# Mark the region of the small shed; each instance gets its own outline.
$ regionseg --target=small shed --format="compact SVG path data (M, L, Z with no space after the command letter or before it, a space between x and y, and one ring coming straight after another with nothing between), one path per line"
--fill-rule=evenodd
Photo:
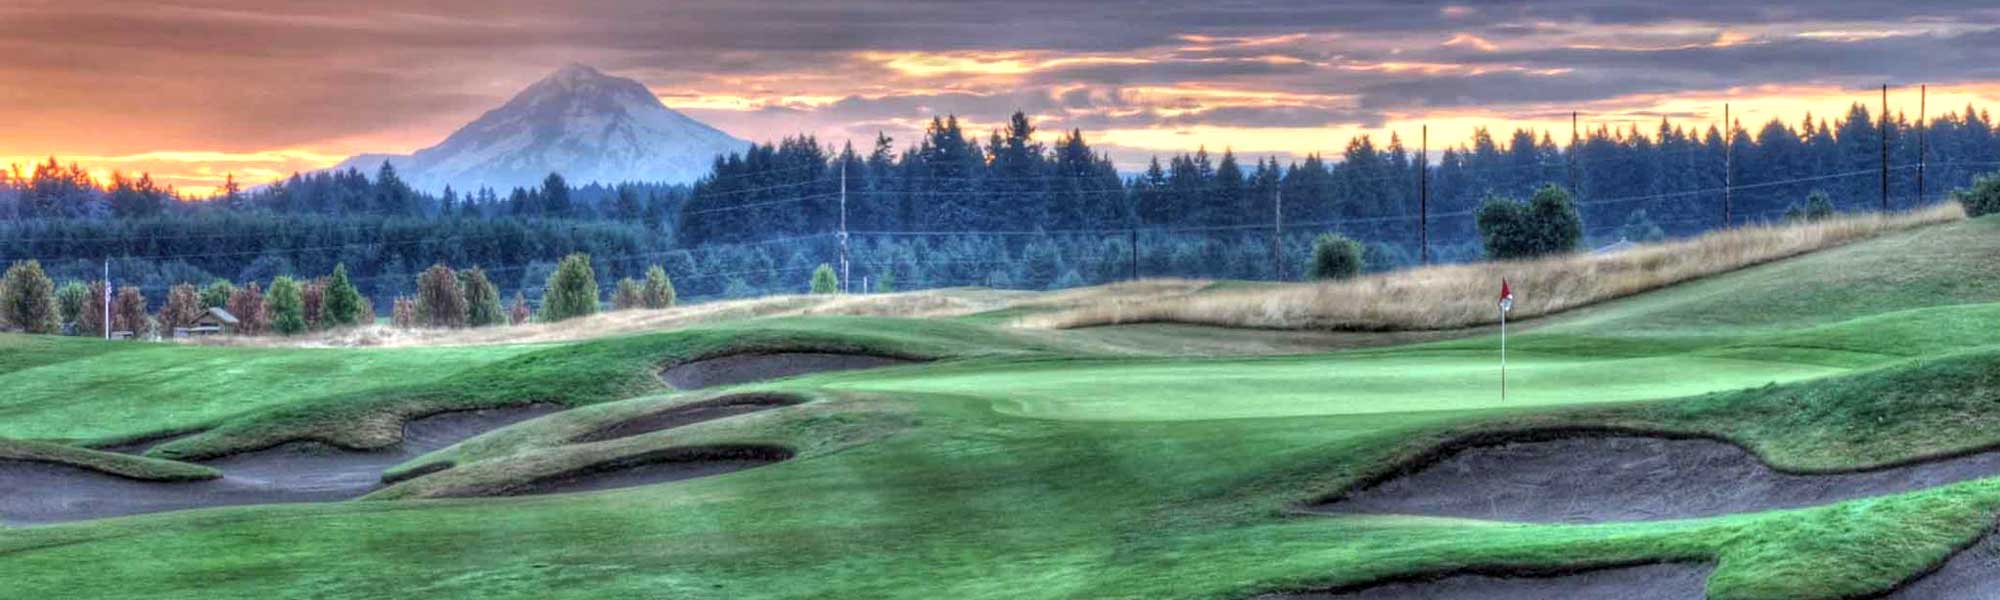
M239 322L237 318L226 310L220 307L211 307L197 318L192 327L185 328L176 334L187 336L202 336L220 333L233 332Z

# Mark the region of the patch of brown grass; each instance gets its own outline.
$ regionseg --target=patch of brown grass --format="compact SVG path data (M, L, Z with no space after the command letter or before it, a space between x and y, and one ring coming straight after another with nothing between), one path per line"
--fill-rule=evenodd
M1015 324L1034 328L1072 328L1125 323L1170 322L1256 328L1356 331L1409 331L1454 329L1495 323L1499 282L1503 277L1513 283L1517 299L1511 318L1525 320L1828 248L1890 232L1963 219L1966 213L1954 202L1931 208L1907 213L1855 215L1809 224L1751 226L1716 232L1685 240L1646 245L1613 254L1572 254L1533 260L1435 266L1370 276L1340 282L1292 284L1168 299L1110 300L1077 309L1023 317Z

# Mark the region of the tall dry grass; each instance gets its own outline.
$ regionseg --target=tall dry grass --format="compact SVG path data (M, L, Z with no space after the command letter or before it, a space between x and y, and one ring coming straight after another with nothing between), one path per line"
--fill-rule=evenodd
M1957 202L1935 207L1906 213L1854 215L1809 224L1752 226L1716 232L1686 240L1646 245L1613 254L1575 254L1533 260L1436 266L1326 283L1305 283L1167 299L1103 301L1091 306L1020 318L1016 325L1037 328L1071 328L1124 323L1173 322L1237 327L1355 331L1407 331L1453 329L1497 323L1496 304L1501 278L1511 281L1517 298L1510 319L1542 316L1832 247L1889 232L1966 218Z

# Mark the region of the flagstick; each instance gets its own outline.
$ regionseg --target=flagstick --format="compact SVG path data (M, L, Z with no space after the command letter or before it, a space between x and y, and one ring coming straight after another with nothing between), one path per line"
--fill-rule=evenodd
M1504 405L1506 398L1506 311L1504 307L1500 310L1500 363L1501 367L1500 388L1501 401Z

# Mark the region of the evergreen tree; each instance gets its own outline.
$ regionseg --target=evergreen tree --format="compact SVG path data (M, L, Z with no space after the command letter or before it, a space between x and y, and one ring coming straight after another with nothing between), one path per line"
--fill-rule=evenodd
M345 263L337 263L329 280L325 295L325 311L330 326L349 326L363 324L374 319L374 314L364 314L362 305L365 300L350 281Z
M1308 272L1310 278L1318 280L1339 280L1354 277L1361 272L1364 264L1362 245L1354 240L1341 236L1330 234L1323 234L1314 241L1312 258Z
M465 327L468 318L467 296L456 273L446 265L439 263L427 268L417 279L417 320L422 326L449 328Z
M38 261L29 260L13 263L0 278L0 321L34 334L54 334L60 331L59 313L53 281L47 277Z
M549 277L545 286L542 310L538 318L544 322L558 322L571 318L595 314L599 307L599 290L589 256L581 253L566 256Z
M302 292L299 283L288 276L278 276L272 282L269 293L265 299L264 311L270 320L271 330L282 335L295 335L307 331L308 327L304 317Z
M467 307L466 324L471 327L482 327L507 323L509 318L502 307L498 289L485 274L484 270L477 266L459 273Z
M643 286L638 280L630 278L622 278L617 283L613 293L611 302L613 310L626 310L644 307Z
M62 324L74 324L78 323L90 292L89 287L82 282L71 280L59 287L56 292L59 319Z
M676 291L671 280L661 266L654 265L647 270L642 294L644 307L652 309L660 309L672 307L676 302Z
M822 263L812 272L810 290L812 294L834 294L839 292L838 278L834 270L830 265Z

